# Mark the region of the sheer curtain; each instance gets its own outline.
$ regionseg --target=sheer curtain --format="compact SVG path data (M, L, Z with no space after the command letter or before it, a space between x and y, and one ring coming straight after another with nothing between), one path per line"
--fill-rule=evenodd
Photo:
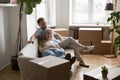
M81 0L70 0L70 8L71 6L70 11L70 24L96 24L94 23L98 22L102 24L108 23L105 21L107 21L106 18L107 20L106 16L107 17L109 13L106 11L105 10L105 6L108 1L109 3L109 0L83 0L85 1Z

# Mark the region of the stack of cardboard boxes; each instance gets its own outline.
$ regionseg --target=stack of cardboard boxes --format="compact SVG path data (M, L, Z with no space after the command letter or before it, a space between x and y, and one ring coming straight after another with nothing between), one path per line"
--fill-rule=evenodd
M78 39L79 37L79 42L82 44L90 46L88 45L94 45L95 47L93 51L92 51L88 53L97 54L110 54L111 45L111 41L109 40L103 40L103 35L102 28L79 28L79 34Z
M57 33L58 33L63 36L69 36L69 30L64 28L56 28L52 30Z

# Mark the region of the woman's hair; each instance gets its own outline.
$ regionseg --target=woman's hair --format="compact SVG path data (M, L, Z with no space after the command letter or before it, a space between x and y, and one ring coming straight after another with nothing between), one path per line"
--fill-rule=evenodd
M46 35L49 31L53 31L49 28L48 28L44 30L43 35L43 40L47 40Z
M39 44L42 48L43 47L47 40L46 35L49 31L53 31L52 30L48 28L46 29L45 29L42 36L43 36L43 39L41 40L39 40Z

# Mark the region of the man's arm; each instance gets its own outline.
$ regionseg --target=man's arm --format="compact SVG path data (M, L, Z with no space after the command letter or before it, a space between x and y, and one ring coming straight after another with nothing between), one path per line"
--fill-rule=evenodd
M38 35L34 34L30 37L30 41L29 39L28 43L34 43L34 40L38 37L36 36Z
M59 34L54 32L54 37L60 40L61 42L63 39L63 37Z

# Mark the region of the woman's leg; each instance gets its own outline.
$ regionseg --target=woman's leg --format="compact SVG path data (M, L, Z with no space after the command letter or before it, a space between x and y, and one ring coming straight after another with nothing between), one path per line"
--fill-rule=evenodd
M61 50L57 48L55 49L51 49L52 53L53 51L57 57L65 58L65 52L61 51Z
M51 55L56 56L54 52L50 50L45 50L42 52L42 56L47 56Z
M65 56L64 52L61 51L56 48L57 49L52 49L46 50L42 52L42 56L46 56L51 55L62 58L65 58Z

